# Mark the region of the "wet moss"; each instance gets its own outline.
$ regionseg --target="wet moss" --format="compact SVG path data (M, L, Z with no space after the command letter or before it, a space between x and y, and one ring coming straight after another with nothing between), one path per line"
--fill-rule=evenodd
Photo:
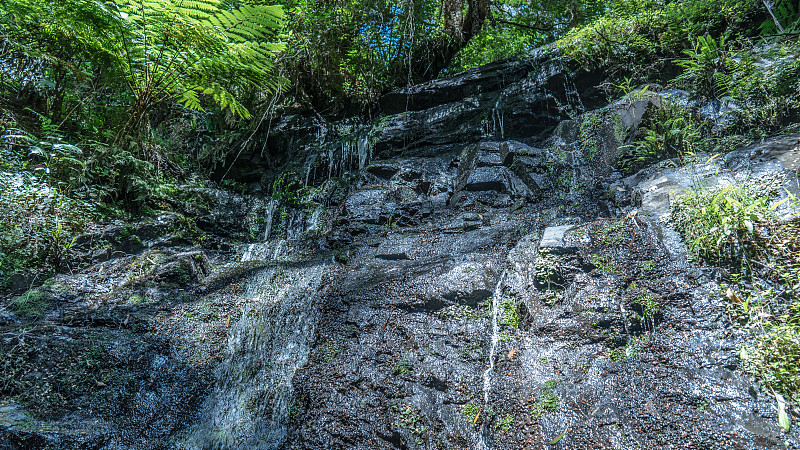
M42 317L51 306L53 299L51 294L40 289L32 289L14 299L11 303L12 308L17 314L31 318L37 318Z

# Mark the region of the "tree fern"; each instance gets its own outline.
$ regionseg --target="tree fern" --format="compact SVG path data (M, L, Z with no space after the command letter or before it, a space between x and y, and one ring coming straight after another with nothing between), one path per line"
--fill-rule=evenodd
M42 73L41 66L72 73L72 79L101 77L107 86L122 85L128 93L128 121L120 128L117 138L136 135L147 122L148 112L158 104L180 102L188 109L203 110L204 96L238 117L249 118L250 114L237 98L248 90L271 91L285 82L273 73L273 56L284 47L274 42L284 20L283 7L244 3L236 8L220 0L0 0L0 43L17 63L18 79L32 78L29 73ZM25 61L29 61L33 68L26 72Z
M224 9L223 3L218 0L117 0L118 14L118 27L124 49L120 62L127 83L135 99L132 103L131 118L127 128L134 128L142 123L143 112L159 102L178 101L188 108L202 110L201 96L209 97L222 108L239 117L250 118L250 112L236 99L236 93L244 89L274 90L285 81L273 73L273 60L275 53L283 48L282 44L267 43L276 37L284 19L282 6L252 5L245 4L235 9Z

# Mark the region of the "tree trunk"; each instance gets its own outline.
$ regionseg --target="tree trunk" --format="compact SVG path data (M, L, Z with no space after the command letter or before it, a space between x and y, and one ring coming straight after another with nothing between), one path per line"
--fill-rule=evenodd
M442 0L443 29L444 33L433 36L421 43L412 56L412 60L406 68L408 77L407 82L414 83L435 78L444 69L448 66L457 52L466 46L470 39L480 33L484 24L490 13L489 10L490 0L447 0ZM465 1L467 6L466 14L464 14L464 5Z

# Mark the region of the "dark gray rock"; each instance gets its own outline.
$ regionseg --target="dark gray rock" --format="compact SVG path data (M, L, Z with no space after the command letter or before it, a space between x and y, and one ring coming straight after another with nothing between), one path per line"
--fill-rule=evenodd
M498 138L531 138L551 129L576 111L581 112L594 100L596 74L580 71L573 72L565 61L554 57L554 50L537 53L530 62L506 61L490 64L458 75L387 94L381 101L384 113L388 114L376 129L375 153L386 158L402 153L407 154L430 155L459 148L459 143L478 140L488 134ZM486 118L486 111L491 111L490 117Z
M168 283L180 285L184 285L197 282L203 282L210 272L210 264L208 256L202 251L193 251L189 252L185 252L174 255L154 270L152 274L152 280L159 283Z
M376 258L388 260L406 260L412 258L414 246L416 245L417 240L414 238L395 238L391 239L388 239L380 244L375 254Z
M346 201L346 210L349 220L356 222L361 222L373 224L380 224L388 222L390 217L395 216L399 216L399 209L397 203L390 199L390 192L385 189L372 189L354 192Z
M374 164L369 166L366 170L370 173L387 180L393 177L400 169L397 165L390 164L384 163Z

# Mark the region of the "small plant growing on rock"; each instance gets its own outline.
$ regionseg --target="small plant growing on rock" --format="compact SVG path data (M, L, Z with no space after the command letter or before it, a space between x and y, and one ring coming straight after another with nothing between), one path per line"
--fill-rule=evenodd
M50 306L52 299L49 294L39 289L32 289L12 301L12 308L20 315L32 317L42 317L46 311Z
M589 255L589 261L591 265L595 266L598 270L609 273L618 273L619 269L614 263L609 256L595 254Z
M472 424L476 424L480 416L482 408L479 402L473 399L466 404L462 408L462 414L466 420Z
M556 380L549 380L543 384L539 396L531 407L531 418L537 420L543 416L546 412L551 412L559 410L560 401L557 395L554 391Z
M609 355L609 359L613 361L623 361L628 358L638 355L644 352L649 342L646 336L639 337L633 337L629 338L627 343L624 347L620 347L612 351Z
M514 298L510 298L502 301L499 305L502 316L499 322L501 325L505 325L510 327L514 329L518 328L520 324L520 319L518 310L516 302Z
M680 106L666 101L663 106L652 117L647 126L641 129L641 138L631 144L621 147L621 152L618 158L618 164L624 174L632 174L650 164L667 159L687 156L705 148L709 141L705 137L707 127L705 123L695 119L690 112Z
M394 365L393 370L394 375L400 375L408 373L411 369L411 365L408 361L408 355L404 355L401 360Z
M495 428L499 430L501 433L505 433L511 430L514 420L513 416L507 415L501 419L495 424Z
M403 404L404 405L392 407L398 415L397 426L400 428L407 429L420 438L429 428L423 424L423 418L419 409L411 405ZM421 439L417 444L422 444Z
M308 206L308 199L309 189L304 184L297 174L293 172L284 173L274 181L272 188L272 198L280 201L290 206L297 208L303 208Z
M593 234L593 237L600 243L604 245L613 245L615 246L621 244L624 240L625 236L625 232L624 228L625 224L625 220L614 220L604 225Z
M547 251L541 251L534 262L534 275L536 283L541 287L548 291L556 289L563 289L565 271L563 267L564 263L561 257Z
M740 352L740 356L747 370L752 373L758 374L764 388L768 391L782 393L793 403L800 401L800 327L792 322L768 326L769 330L759 338L755 345L743 348Z
M329 342L329 343L324 346L321 352L322 354L322 360L327 363L332 361L340 354L343 349L343 347L333 344Z
M469 342L458 348L458 352L461 359L466 361L471 359L474 352L480 349L481 347L480 343L476 342Z
M738 266L744 262L745 253L757 236L757 227L764 222L775 220L774 210L775 206L770 207L768 197L757 195L755 188L747 185L730 185L722 188L696 190L676 199L671 215L671 221L686 241L693 256L715 263L732 263Z

